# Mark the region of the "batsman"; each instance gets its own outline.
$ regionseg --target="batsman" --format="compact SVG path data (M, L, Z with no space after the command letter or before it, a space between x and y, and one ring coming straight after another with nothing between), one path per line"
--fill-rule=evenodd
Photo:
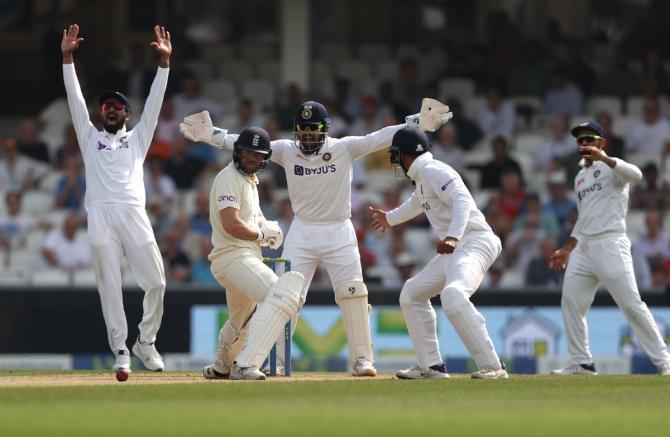
M354 377L376 376L377 372L374 366L368 309L368 291L363 278L355 230L351 220L351 198L352 166L354 161L374 152L389 147L394 134L406 125L390 126L364 136L333 138L328 136L330 121L326 108L320 102L308 101L300 105L294 117L294 140L284 139L270 142L271 160L285 169L289 195L295 217L287 234L282 257L291 260L293 270L304 275L305 280L300 297L300 307L304 304L308 288L318 264L323 263L332 282L336 301L341 310L349 348L349 363ZM209 115L206 111L186 117L180 127L183 135L194 141L205 141L217 147L233 148L239 137L213 126ZM422 129L435 131L452 116L447 106L431 99L424 99L421 114L408 117L408 122L418 124ZM278 374L281 369L283 345L283 334L278 340ZM296 320L292 320L292 327L296 326Z

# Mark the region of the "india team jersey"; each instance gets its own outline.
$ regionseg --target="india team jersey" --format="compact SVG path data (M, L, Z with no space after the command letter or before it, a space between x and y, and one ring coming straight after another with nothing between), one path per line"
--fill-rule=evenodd
M143 163L152 140L168 79L169 69L159 67L144 108L140 121L130 132L123 128L115 134L98 130L90 121L87 106L81 91L73 64L63 64L63 71L68 103L85 166L86 184L85 204L86 208L109 205L128 205L145 206L145 190L143 180Z
M592 237L607 233L626 233L626 227L625 220L628 208L630 183L641 180L642 174L639 168L618 158L613 158L617 163L615 167L611 168L602 161L594 161L591 166L582 168L575 178L575 191L579 216L571 235L578 240L580 236Z
M213 249L209 257L211 261L218 255L239 249L248 249L257 252L260 257L260 245L258 241L252 240L243 240L233 237L224 230L221 218L220 211L228 207L237 208L240 219L246 223L257 225L259 219L262 215L260 210L257 186L258 180L255 176L251 177L242 175L232 162L216 175L210 194L210 221L212 225L212 239Z
M353 174L352 167L354 161L376 151L390 147L393 136L404 125L394 125L364 136L352 136L339 139L328 137L317 156L306 156L301 153L294 140L276 140L271 142L272 153L271 160L282 166L285 170L289 194L295 215L305 221L315 223L337 223L351 218L351 186ZM224 147L233 150L233 144L237 139L237 135L229 134L225 136Z
M397 208L385 214L389 223L393 226L406 221L424 212L439 238L453 237L461 240L467 236L468 232L485 231L493 232L482 213L477 207L470 193L457 172L445 163L435 160L429 151L416 158L408 170L407 175L416 183L416 188L409 199Z

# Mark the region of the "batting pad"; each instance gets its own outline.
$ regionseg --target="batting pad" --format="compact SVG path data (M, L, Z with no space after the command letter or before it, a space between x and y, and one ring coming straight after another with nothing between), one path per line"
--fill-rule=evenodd
M248 335L249 327L248 323L245 324L241 331L237 331L233 325L228 320L222 328L219 334L219 346L218 346L216 359L214 363L214 370L221 373L229 373L233 363L244 345Z
M348 281L337 285L335 292L336 302L341 310L343 322L348 341L349 353L349 361L352 368L357 358L364 358L372 362L373 356L370 327L367 296L368 292L366 285L361 281Z
M487 366L495 368L500 368L500 361L495 350L492 342L487 330L484 318L474 306L464 292L456 289L448 289L441 296L444 310L447 317L457 333L459 337L470 353L479 370Z
M249 323L249 332L246 344L236 360L238 366L259 368L268 354L289 319L297 314L299 307L299 302L304 280L303 274L297 272L285 272L273 286L265 299L257 308Z

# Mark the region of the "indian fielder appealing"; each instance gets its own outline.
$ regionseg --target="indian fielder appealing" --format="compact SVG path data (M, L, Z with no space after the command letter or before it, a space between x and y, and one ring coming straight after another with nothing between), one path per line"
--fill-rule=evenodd
M641 180L642 174L639 168L618 158L611 158L602 150L606 142L604 129L593 121L577 125L570 132L576 139L583 167L575 178L575 189L578 201L578 218L568 241L550 257L549 266L556 270L566 269L563 285L561 302L569 351L572 361L563 368L551 371L556 375L569 375L580 374L597 375L588 343L588 329L585 317L600 284L605 286L624 313L640 343L662 375L670 376L670 354L650 311L641 299L634 275L630 241L627 237L625 219L628 209L630 184Z
M353 161L390 145L392 136L405 125L390 126L365 136L336 139L327 136L330 122L325 106L317 102L307 101L300 106L294 118L294 140L277 140L271 142L272 155L271 160L283 167L286 173L289 195L295 215L286 239L282 257L292 260L292 270L304 274L305 282L300 298L300 307L304 304L311 280L319 262L324 263L335 291L336 301L341 310L349 347L349 362L354 376L376 376L377 372L374 368L367 299L368 292L363 277L355 231L351 219L351 186ZM186 117L180 127L183 134L192 141L205 141L217 147L232 148L238 137L212 125L210 115L206 111ZM422 129L434 131L451 117L448 107L432 99L424 99L421 114L409 117L409 122L418 123ZM283 334L278 340L278 362L283 360ZM296 327L297 314L291 325Z
M245 128L236 139L233 148L233 161L216 175L210 194L210 219L213 229L212 236L213 250L209 256L212 273L220 284L225 288L229 317L219 335L219 345L215 362L203 369L203 376L207 379L265 380L265 375L259 369L288 320L297 315L304 278L300 272L288 272L279 277L262 261L261 246L279 247L284 239L277 221L267 221L260 210L256 173L264 169L273 153L271 149L269 136L265 130L257 127ZM230 351L242 347L236 359ZM246 339L241 334L247 332Z
M391 165L401 168L406 175L417 187L410 198L397 208L387 212L371 207L372 228L384 230L414 218L423 211L440 239L436 249L438 254L415 276L409 279L402 288L399 301L417 357L418 365L396 372L399 379L441 379L449 377L440 352L436 329L436 314L430 301L432 297L439 295L444 312L471 355L479 370L470 375L476 379L507 379L508 375L495 350L487 330L484 318L471 303L470 298L478 288L485 274L502 250L501 242L489 226L458 173L448 165L434 159L430 151L431 146L425 133L409 125L394 135L390 149Z
M88 234L93 254L97 283L110 346L116 357L114 370L130 372L130 356L126 345L127 335L127 324L122 301L121 259L125 255L139 285L145 291L142 320L139 325L140 333L132 349L148 370L163 371L164 364L154 345L163 314L163 300L166 283L162 258L145 209L145 192L143 180L143 163L152 140L168 79L171 48L170 35L163 27L154 26L155 41L150 44L160 56L159 66L140 120L134 129L127 131L125 126L131 116L131 108L128 100L123 94L113 91L103 92L99 99L104 130L100 131L90 122L87 107L78 82L73 61L73 53L84 39L78 37L79 26L75 24L64 30L61 45L64 81L71 115L85 165L86 185L85 205L88 213Z

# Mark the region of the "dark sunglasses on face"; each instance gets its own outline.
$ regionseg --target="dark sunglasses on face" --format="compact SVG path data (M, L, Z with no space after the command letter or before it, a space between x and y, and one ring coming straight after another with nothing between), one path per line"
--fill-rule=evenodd
M582 136L578 136L576 140L578 144L580 144L584 142L589 143L591 143L595 141L603 138L599 136L595 135L580 135Z
M123 103L119 102L105 102L101 104L101 106L102 110L106 111L110 110L110 108L114 109L116 111L126 110L126 106Z
M296 123L296 128L298 132L323 132L325 127L323 123L316 124L314 123Z

